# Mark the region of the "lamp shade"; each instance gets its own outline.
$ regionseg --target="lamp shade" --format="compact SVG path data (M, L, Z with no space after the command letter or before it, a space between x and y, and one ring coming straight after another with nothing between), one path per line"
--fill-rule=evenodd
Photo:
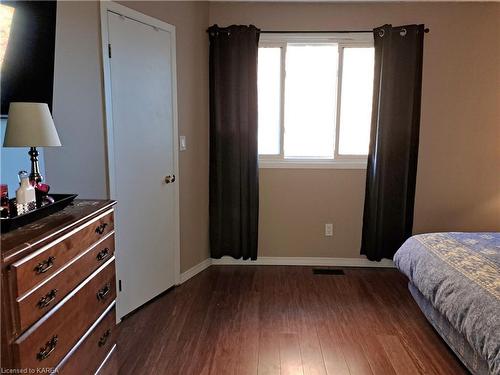
M39 147L62 146L47 104L43 103L11 102L9 108L6 132L4 142L4 147Z

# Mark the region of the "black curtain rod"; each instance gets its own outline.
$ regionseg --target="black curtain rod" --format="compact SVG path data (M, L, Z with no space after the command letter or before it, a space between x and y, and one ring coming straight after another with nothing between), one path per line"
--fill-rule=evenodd
M303 34L324 33L340 33L338 34L345 33L371 33L374 31L372 30L343 30L315 31L306 30L298 31L294 31L288 30L284 31L272 30L261 30L260 33L273 34L287 34L291 33L298 34ZM429 28L425 28L424 31L425 33L429 33ZM224 28L221 28L222 32ZM208 29L207 32L209 31Z
M278 33L282 34L281 33L285 34L290 33L299 33L303 34L310 33L371 33L374 31L372 30L351 30L323 31L309 31L311 30L305 31L289 31L291 30L284 31L268 30L270 31L264 30L262 30L261 33L271 33L269 34Z
M286 31L266 30L262 30L261 33L267 33L271 34L276 33L282 34L293 33L301 34L308 33L371 33L374 31L372 30L346 30L314 31L292 31L288 30ZM426 33L430 32L429 28L425 28L424 31Z

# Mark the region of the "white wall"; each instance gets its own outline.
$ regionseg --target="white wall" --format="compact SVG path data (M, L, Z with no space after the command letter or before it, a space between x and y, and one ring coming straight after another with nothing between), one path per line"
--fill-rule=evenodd
M57 14L54 81L53 115L63 147L47 149L45 154L47 182L52 186L52 191L58 193L78 193L80 198L104 199L108 196L105 136L103 114L100 27L99 7L97 2L83 1L76 2L60 1L57 6Z

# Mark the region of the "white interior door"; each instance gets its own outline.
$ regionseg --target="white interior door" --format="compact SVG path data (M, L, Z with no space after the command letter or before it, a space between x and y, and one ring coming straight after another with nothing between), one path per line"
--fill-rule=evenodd
M139 20L108 10L106 12L108 48L107 65L107 105L108 133L109 157L111 196L118 201L116 212L116 236L117 276L121 290L118 295L118 317L122 317L175 284L178 271L176 252L178 244L177 182L175 178L177 166L177 138L175 108L175 29L166 30ZM168 175L172 183L165 182Z

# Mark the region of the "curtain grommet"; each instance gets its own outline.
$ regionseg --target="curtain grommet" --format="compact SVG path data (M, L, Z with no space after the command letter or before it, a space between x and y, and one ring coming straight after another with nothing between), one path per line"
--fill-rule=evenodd
M403 28L399 33L401 37L402 36L403 37L407 35L407 30Z
M379 37L383 37L385 35L385 31L386 30L382 29L378 31L378 35Z

